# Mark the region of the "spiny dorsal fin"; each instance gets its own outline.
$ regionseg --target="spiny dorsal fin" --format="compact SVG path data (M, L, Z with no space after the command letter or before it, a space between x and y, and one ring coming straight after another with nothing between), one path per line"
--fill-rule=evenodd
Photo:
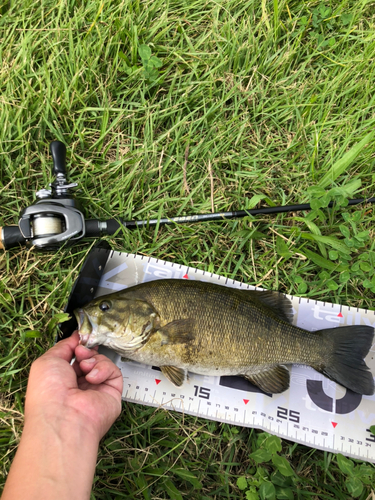
M280 393L288 389L290 381L290 374L287 368L280 365L271 368L263 371L257 374L243 375L245 378L261 389L265 392L271 394Z
M173 366L160 366L160 368L162 372L175 386L179 387L183 384L186 379L187 381L187 371L177 367Z
M189 342L193 337L192 331L194 326L195 320L191 318L183 319L175 320L158 329L162 336L162 340L161 345L170 345Z
M291 301L281 293L273 291L268 291L246 290L245 292L253 302L257 303L266 308L271 312L272 312L273 316L288 323L292 323L293 319L293 309Z

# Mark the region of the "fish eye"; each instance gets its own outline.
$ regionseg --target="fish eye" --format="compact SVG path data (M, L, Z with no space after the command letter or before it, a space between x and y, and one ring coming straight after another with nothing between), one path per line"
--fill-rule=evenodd
M106 301L104 301L99 304L99 306L100 310L104 312L109 311L107 310L111 309L111 303Z

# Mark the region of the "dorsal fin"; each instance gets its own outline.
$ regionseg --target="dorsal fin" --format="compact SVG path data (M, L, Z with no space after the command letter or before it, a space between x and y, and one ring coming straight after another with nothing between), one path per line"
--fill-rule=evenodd
M262 308L266 308L272 315L275 318L279 319L288 323L292 323L293 319L293 309L291 301L287 297L282 294L278 292L272 291L267 291L247 290L243 292L245 292L253 303L255 303Z

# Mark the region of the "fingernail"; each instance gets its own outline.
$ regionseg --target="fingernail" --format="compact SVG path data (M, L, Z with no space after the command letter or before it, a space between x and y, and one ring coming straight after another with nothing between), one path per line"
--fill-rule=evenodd
M94 357L84 360L86 363L91 364L95 363L96 361L95 357Z
M92 350L85 345L81 344L80 343L80 347L81 347L86 350L89 351L90 351Z
M85 345L87 343L89 336L90 335L86 334L84 335L80 335L80 343L81 345Z
M95 369L92 370L88 375L91 377L95 377L99 371L99 370L95 368Z

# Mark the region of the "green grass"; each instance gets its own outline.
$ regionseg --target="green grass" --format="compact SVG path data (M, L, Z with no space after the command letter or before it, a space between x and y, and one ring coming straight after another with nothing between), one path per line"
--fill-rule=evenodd
M373 4L367 0L325 2L232 0L206 1L75 0L2 2L0 22L0 185L2 225L16 224L21 209L35 202L34 192L51 182L50 140L59 139L67 144L69 177L81 185L77 194L88 218L141 218L201 213L249 208L260 199L263 204L291 204L321 199L322 194L307 191L331 173L333 180L326 190L360 179L361 187L354 196L373 196L375 177L373 173L375 147L372 140L343 171L330 168L373 129L375 121L374 91L375 13ZM246 220L126 231L109 240L116 250L143 254L196 267L263 287L306 297L360 307L374 308L374 219L372 206L315 210L308 218L302 213L250 218ZM263 474L249 456L259 445L259 432L124 403L124 411L100 447L92 498L177 499L176 487L185 499L245 499L237 484L237 477ZM93 242L83 242L79 247L41 254L25 248L1 254L0 315L2 326L0 335L1 397L0 419L1 474L5 477L21 433L24 395L30 363L53 343L55 331L48 326L52 317L63 309L74 281ZM284 441L281 452L300 479L290 486L296 498L351 498L335 455ZM137 50L142 43L163 63L150 78ZM358 497L364 500L371 493L371 480ZM189 480L181 474L181 469L187 469L195 476ZM347 252L337 252L337 242L345 244ZM265 464L265 475L274 473L271 465ZM184 181L185 149L189 154ZM372 485L375 481L375 469L371 466ZM343 201L335 191L332 199ZM331 8L326 19L323 7Z

